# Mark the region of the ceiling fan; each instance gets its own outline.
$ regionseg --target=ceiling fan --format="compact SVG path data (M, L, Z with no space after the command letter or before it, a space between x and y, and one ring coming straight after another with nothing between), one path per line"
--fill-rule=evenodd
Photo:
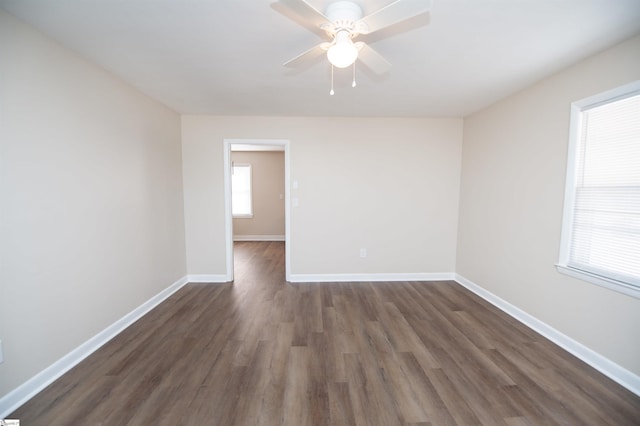
M354 1L335 1L329 4L324 13L320 12L306 0L280 0L280 2L311 25L324 31L331 40L319 44L283 64L288 67L295 67L308 60L326 53L328 59L332 66L339 68L345 68L353 64L356 60L360 60L363 64L377 74L384 74L390 70L391 64L381 55L362 41L352 41L359 35L369 34L429 11L431 4L431 0L397 0L382 8L364 17L361 7Z

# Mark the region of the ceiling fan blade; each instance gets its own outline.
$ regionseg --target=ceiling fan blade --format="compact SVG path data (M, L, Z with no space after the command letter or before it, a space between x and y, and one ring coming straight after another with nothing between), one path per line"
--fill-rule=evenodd
M284 63L283 66L295 68L303 63L326 53L331 44L327 42L323 42L306 51L292 59Z
M326 23L330 21L326 16L315 8L309 3L305 0L280 0L280 4L281 3L285 5L295 13L315 27L321 27L319 26Z
M390 71L392 65L385 58L372 48L366 44L362 42L357 42L355 46L359 49L358 58L363 64L377 74L384 74Z
M431 7L431 0L398 0L365 17L358 21L358 26L362 34L369 34L384 28L418 15L428 12Z

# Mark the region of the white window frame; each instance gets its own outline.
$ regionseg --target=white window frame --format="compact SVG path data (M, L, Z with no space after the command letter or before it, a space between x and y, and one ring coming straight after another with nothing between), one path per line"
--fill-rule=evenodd
M566 182L562 228L559 262L556 266L559 272L636 298L640 298L640 285L624 282L613 276L605 276L578 269L569 265L570 248L573 225L576 190L579 140L582 122L583 112L593 108L640 94L640 80L582 100L572 103L571 108L570 131L568 153Z
M252 176L252 165L248 163L232 163L232 174L234 173L234 169L238 167L248 167L249 183L249 189L248 187L249 195L249 212L245 213L237 214L232 212L232 217L235 218L242 219L253 218L253 199ZM232 192L232 204L233 202L233 178L232 180L231 186ZM232 208L233 210L233 203Z

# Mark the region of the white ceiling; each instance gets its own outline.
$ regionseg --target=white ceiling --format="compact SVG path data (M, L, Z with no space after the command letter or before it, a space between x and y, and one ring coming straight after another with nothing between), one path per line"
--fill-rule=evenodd
M117 75L143 92L179 112L226 115L347 116L465 116L579 60L640 32L640 0L433 0L431 13L362 38L393 64L391 72L382 76L373 75L362 67L357 68L357 88L351 88L351 69L336 70L336 94L329 97L330 67L324 56L295 71L281 64L323 40L287 15L271 0L0 0L0 7ZM367 15L393 0L355 0ZM309 0L318 10L324 10L329 1Z

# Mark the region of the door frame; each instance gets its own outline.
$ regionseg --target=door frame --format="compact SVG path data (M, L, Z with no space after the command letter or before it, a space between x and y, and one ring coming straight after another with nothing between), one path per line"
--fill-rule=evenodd
M226 281L233 281L234 277L233 234L233 222L231 200L231 179L232 165L231 159L232 145L247 145L276 146L284 148L285 183L285 276L287 281L290 281L291 269L290 255L291 251L290 232L290 155L289 151L290 147L290 141L285 139L227 139L225 138L223 142L224 156L224 192L225 214L225 235L226 257Z

